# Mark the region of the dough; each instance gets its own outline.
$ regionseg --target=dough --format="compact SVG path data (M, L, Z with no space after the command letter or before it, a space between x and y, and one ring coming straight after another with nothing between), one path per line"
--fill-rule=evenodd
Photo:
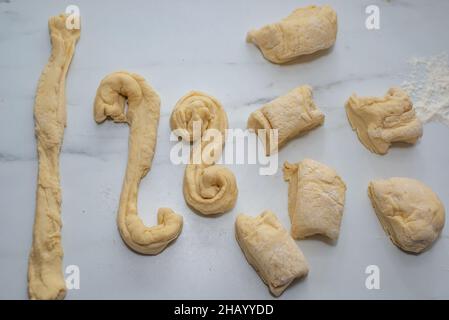
M357 97L354 93L345 104L347 116L353 130L357 132L358 137L362 144L372 152L379 154L386 154L392 143L397 142L403 142L413 144L422 136L423 131L421 122L416 116L409 96L401 88L390 88L387 93L383 98L371 97Z
M247 124L248 129L255 130L265 147L267 156L273 154L290 140L324 123L324 115L317 107L312 99L312 90L310 86L299 86L285 95L279 97L263 106L263 107L250 114ZM278 137L277 141L272 129L278 129ZM264 129L264 131L259 132L260 129Z
M52 46L51 56L39 79L34 108L35 132L37 140L38 162L38 176L35 217L32 246L29 258L28 273L28 291L30 299L64 299L66 292L65 282L62 268L63 251L61 243L61 194L59 172L59 158L66 120L65 80L69 66L75 50L75 46L80 36L80 29L67 30L65 26L66 20L66 15L62 14L50 18L48 22Z
M289 182L288 201L288 207L291 224L291 234L294 239L302 239L312 235L321 234L335 241L338 237L344 207L346 186L335 170L325 165L310 159L306 159L301 162L294 164L284 162L284 179Z
M205 215L224 213L232 209L235 205L237 199L238 191L235 177L233 173L225 167L215 164L221 154L225 141L225 131L228 126L227 116L222 106L218 100L213 97L198 91L191 91L179 100L173 110L170 120L172 130L183 130L186 136L188 141L200 143L201 149L210 148L214 150L212 158L205 162L200 159L199 163L195 163L193 156L194 151L190 162L186 167L184 178L183 189L184 196L188 205L195 210ZM221 137L221 141L213 140L205 141L203 138L207 130L215 130ZM195 120L201 127L201 133L195 136L193 129Z
M235 223L236 231L236 238L248 261L268 286L272 294L276 296L280 296L293 280L306 276L308 273L308 265L303 254L294 241L280 223L275 214L270 211L264 211L262 214L254 218L243 214L238 215Z
M445 210L443 205L436 194L428 187L419 181L408 178L401 178L395 177L384 180L374 180L369 183L368 193L377 216L383 228L395 245L407 252L420 253L434 242L441 232L445 222Z
M160 114L160 100L158 95L146 82L144 78L138 75L123 71L113 73L105 77L101 82L96 94L94 106L94 115L96 123L101 123L109 118L116 122L127 122L130 127L128 161L121 194L117 222L120 233L124 241L131 249L143 254L158 254L171 242L177 238L181 232L183 221L182 217L168 208L159 208L158 213L158 226L146 227L138 216L137 210L138 190L141 179L147 174L151 167L156 145L157 131ZM129 107L125 113L125 102L127 98Z
M251 42L258 46L266 59L274 63L281 64L291 61L300 56L313 53L317 51L329 48L335 43L337 31L337 16L335 11L328 5L322 6L310 6L296 9L287 17L276 23L267 25L258 30L251 30L247 35L247 42Z

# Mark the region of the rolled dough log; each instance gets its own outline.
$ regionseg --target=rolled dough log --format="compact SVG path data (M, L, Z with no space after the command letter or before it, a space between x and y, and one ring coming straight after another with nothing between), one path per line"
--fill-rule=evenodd
M80 29L74 29L70 30L66 28L67 15L62 14L50 18L48 22L52 47L51 55L48 62L39 79L34 108L35 132L37 141L38 161L38 175L35 218L33 233L33 241L28 263L28 291L30 299L64 299L66 292L65 282L62 267L63 250L61 243L61 195L59 165L59 158L66 120L65 78L75 50L75 46L80 36Z

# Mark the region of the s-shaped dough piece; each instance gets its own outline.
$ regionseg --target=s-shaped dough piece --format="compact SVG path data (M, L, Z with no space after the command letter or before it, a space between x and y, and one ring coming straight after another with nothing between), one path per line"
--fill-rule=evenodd
M368 188L368 194L376 214L383 228L390 238L393 243L404 251L415 253L420 253L432 244L437 238L443 229L445 221L445 208L436 194L427 186L417 180L408 178L393 177L385 180L375 180L370 182Z
M259 48L266 59L274 63L280 64L288 62L293 60L300 56L313 53L317 51L330 48L335 43L337 32L337 16L335 11L328 5L322 6L310 6L296 9L287 17L276 23L267 25L257 30L251 30L247 35L247 42L252 42Z
M146 227L138 216L137 205L138 190L141 179L147 174L151 167L156 145L157 131L160 114L160 99L158 95L146 82L144 78L136 74L121 71L110 74L102 80L96 94L94 106L94 115L96 123L101 123L109 118L116 122L125 122L129 124L130 128L128 160L127 167L122 189L117 220L119 231L124 241L131 249L143 254L157 254L164 250L168 244L177 238L181 232L183 221L182 217L168 208L160 208L158 212L158 226ZM128 98L128 108L125 113L125 102Z
M288 233L282 226L274 213L270 211L265 211L255 218L242 214L238 215L235 223L236 239L249 262L267 285L273 295L278 296L297 278L301 278L307 275L309 270L306 260L302 252Z
M385 96L381 98L373 97L357 97L354 93L345 104L347 116L353 130L357 132L358 137L364 146L372 152L379 154L386 154L392 143L397 142L401 142L413 144L422 136L423 131L421 121L416 117L411 100L407 94L401 88L390 88Z
M281 96L266 104L261 108L251 113L248 119L247 125L248 129L254 130L261 140L265 147L267 156L275 153L290 140L318 126L323 124L325 116L317 107L312 98L312 88L306 85L297 87L285 95ZM278 130L277 137L276 135L274 129Z
M228 168L215 164L221 154L225 141L225 131L228 126L227 116L222 106L218 100L211 96L198 91L191 91L180 99L175 106L170 118L171 130L183 131L183 135L192 143L199 145L201 154L196 154L197 147L193 150L190 163L186 166L183 187L183 192L187 204L195 210L205 215L224 213L232 209L235 205L238 195L238 191L235 176ZM208 133L214 134L220 139L204 139ZM206 150L212 156L207 162L203 160ZM194 160L196 158L195 154L200 157L197 164ZM195 128L199 129L195 133Z
M38 162L38 175L35 219L33 231L33 242L29 258L28 273L28 291L30 299L64 299L66 291L65 282L62 270L63 249L61 243L61 194L59 172L59 158L66 120L65 80L69 66L75 50L75 46L80 36L80 29L74 29L70 30L66 28L66 15L62 14L50 18L48 22L52 46L51 56L39 79L34 108L35 132L37 140Z
M288 203L288 209L291 222L291 234L294 239L302 239L317 234L321 234L329 238L334 241L338 238L344 206L346 186L335 170L325 165L310 159L306 159L301 162L294 164L284 162L284 179L289 182Z

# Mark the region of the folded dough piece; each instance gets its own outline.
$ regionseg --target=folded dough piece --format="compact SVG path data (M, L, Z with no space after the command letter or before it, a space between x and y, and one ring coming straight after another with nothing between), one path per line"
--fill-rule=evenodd
M247 41L255 44L262 52L265 58L274 63L280 64L288 62L302 55L310 54L330 47L335 43L337 31L337 16L335 11L328 5L320 6L312 6L295 9L289 16L276 23L267 25L257 30L251 30L247 35Z
M317 107L312 98L312 87L305 85L294 89L285 95L279 97L268 103L258 110L251 113L247 122L247 128L255 131L261 139L265 146L267 155L273 154L290 140L324 123L325 116ZM276 135L273 129L277 129L277 137Z
M284 179L289 182L288 203L288 207L291 224L291 234L293 238L300 239L317 234L321 234L335 241L338 237L344 207L346 186L335 170L325 165L310 159L306 159L301 162L294 164L284 162Z
M303 277L308 274L308 265L303 254L294 241L280 223L275 214L270 211L265 211L257 217L252 217L242 214L238 215L235 225L236 229L236 238L248 261L268 286L273 295L278 296L287 288L294 279Z
M436 194L428 187L419 181L408 178L393 177L385 180L374 180L369 183L368 193L377 216L383 228L395 245L405 251L416 253L420 253L434 242L441 232L445 222L445 208Z
M354 93L345 104L347 116L353 130L357 132L358 137L362 144L372 152L379 154L386 154L392 143L397 142L401 142L413 144L422 136L423 131L421 121L417 118L411 101L408 95L402 89L393 87L389 89L386 95L382 98L372 97L357 97Z

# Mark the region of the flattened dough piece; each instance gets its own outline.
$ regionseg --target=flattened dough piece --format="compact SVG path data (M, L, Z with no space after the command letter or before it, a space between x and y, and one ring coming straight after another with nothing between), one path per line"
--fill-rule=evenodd
M401 142L413 144L422 136L423 131L421 121L417 118L411 101L408 95L402 89L393 87L389 89L385 96L381 98L373 97L357 97L354 93L345 104L347 116L353 130L357 132L358 137L362 144L372 152L379 154L386 154L392 143L397 142Z
M30 299L64 299L66 292L65 282L62 268L63 249L61 243L61 195L59 167L59 158L66 122L65 79L75 50L75 46L80 36L80 29L67 30L66 25L66 15L62 14L50 18L48 22L52 46L51 56L39 79L34 108L35 130L37 142L38 160L38 176L35 217L33 232L33 241L28 263L28 291Z
M445 209L439 198L430 188L419 181L408 178L395 177L385 180L374 180L369 183L368 192L372 204L378 218L383 228L395 245L407 252L420 253L434 242L441 232L445 222Z
M288 207L291 224L291 234L294 239L299 239L318 234L323 235L335 241L339 235L340 226L344 208L346 185L338 175L335 170L325 165L310 159L306 159L301 162L294 164L284 162L284 179L289 182L288 203Z
M337 16L335 11L328 5L320 6L312 6L295 9L289 16L276 23L267 25L257 30L251 30L247 35L247 41L255 44L262 52L265 58L274 63L281 64L291 61L300 56L313 53L317 51L329 48L335 43L337 32Z
M325 116L318 108L315 104L312 98L312 87L305 85L294 89L285 95L279 97L268 103L261 108L251 113L248 119L247 124L248 129L255 130L261 140L265 146L267 155L273 154L290 140L318 126L323 124ZM272 129L277 129L278 133L277 138Z
M303 277L308 274L308 265L303 254L289 234L282 226L274 213L270 211L266 211L256 217L252 217L242 214L238 215L235 223L236 233L236 238L248 261L268 286L273 295L278 296L287 288L294 279Z

